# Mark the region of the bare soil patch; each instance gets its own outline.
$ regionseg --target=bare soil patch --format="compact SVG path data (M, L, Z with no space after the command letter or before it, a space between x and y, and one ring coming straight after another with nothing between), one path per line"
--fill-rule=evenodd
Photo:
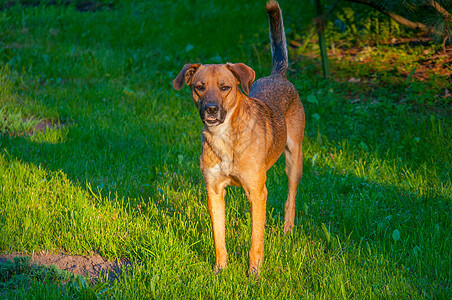
M43 120L41 121L33 127L32 133L38 131L43 132L47 130L57 130L63 128L66 124L61 123L50 120Z
M29 255L18 253L12 253L8 254L0 254L0 263L7 261L19 256L30 256L31 258L30 263L34 263L44 265L48 267L55 264L59 269L83 276L91 282L95 283L98 281L99 275L108 276L108 280L111 282L118 278L118 277L130 264L129 260L124 259L120 261L116 261L108 260L96 254L90 256L70 255L62 253L54 254L44 253Z
M430 80L433 75L448 76L452 76L452 46L448 46L446 49L435 52L436 51L426 49L423 54L416 61L418 65L414 70L398 70L399 75L403 78L411 77L420 81ZM335 53L331 53L332 57L340 58L343 60L353 61L353 63L371 66L375 66L375 69L381 69L380 71L386 70L387 71L392 69L394 64L399 58L397 53L387 55L385 68L381 68L382 62L380 61L375 61L375 59L372 55L364 56L360 55L367 49L355 47L356 48L344 49L336 49Z
M58 123L53 122L50 120L43 120L34 126L33 130L34 132L38 131L43 132L47 130L53 129L57 130L64 126L63 125Z
M67 124L64 124L50 120L37 120L33 118L22 118L21 122L17 122L17 120L12 121L5 118L0 118L0 136L2 134L16 137L26 135L32 135L39 132L44 132L50 130L58 130L64 127Z

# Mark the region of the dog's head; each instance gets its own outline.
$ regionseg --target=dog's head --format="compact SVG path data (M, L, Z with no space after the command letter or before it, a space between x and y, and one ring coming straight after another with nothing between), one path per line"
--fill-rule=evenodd
M240 93L239 84L241 85L244 93L249 94L251 86L255 77L255 72L249 67L241 63L234 64L228 63L226 64L212 65L190 64L186 64L177 76L173 81L173 85L175 89L180 90L183 86L185 82L191 88L193 100L199 111L201 119L207 126L216 126L221 124L225 121L227 113L235 107L237 103L237 99Z

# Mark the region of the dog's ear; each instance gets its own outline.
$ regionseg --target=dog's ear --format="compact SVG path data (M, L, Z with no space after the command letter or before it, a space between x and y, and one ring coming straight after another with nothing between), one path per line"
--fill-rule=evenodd
M243 92L248 95L250 91L251 86L254 81L255 77L255 73L253 69L242 63L238 63L234 64L230 63L225 64L232 72L237 78L240 82L242 86Z
M191 81L194 74L198 68L201 64L185 64L177 76L172 82L173 86L176 90L181 90L184 84L184 80L189 86L191 83Z

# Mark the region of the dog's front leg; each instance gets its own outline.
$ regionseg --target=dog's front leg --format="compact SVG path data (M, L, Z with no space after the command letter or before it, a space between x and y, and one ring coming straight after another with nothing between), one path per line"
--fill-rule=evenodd
M249 266L248 275L259 275L261 266L263 261L264 237L264 233L266 218L266 210L267 190L265 184L265 179L255 185L245 189L251 208L251 223L252 227L251 246L249 254Z
M227 254L225 242L225 203L224 201L225 191L224 187L220 188L213 186L209 185L207 186L208 202L208 207L211 219L214 241L216 259L215 268L215 273L225 268L227 263Z

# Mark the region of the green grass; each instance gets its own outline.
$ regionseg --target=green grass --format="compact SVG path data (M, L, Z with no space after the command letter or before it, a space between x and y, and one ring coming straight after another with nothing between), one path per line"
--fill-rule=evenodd
M269 191L264 264L260 279L246 277L250 232L249 205L241 189L228 188L226 241L229 255L229 268L217 275L213 275L214 251L204 186L199 166L201 123L186 88L176 93L170 83L185 62L243 62L253 67L259 76L268 74L271 64L264 2L236 4L219 1L184 1L120 2L110 10L82 13L69 6L12 7L0 12L0 86L1 122L16 120L14 133L0 129L0 252L64 251L74 254L88 254L94 251L107 258L128 258L133 264L117 281L91 287L76 281L68 287L56 280L49 281L23 273L27 284L5 287L0 292L0 298L74 298L279 298L452 298L452 196L451 171L452 157L450 101L436 96L451 82L441 76L429 81L397 81L398 73L359 64L338 67L337 73L348 79L354 67L361 77L374 77L371 84L319 79L317 63L292 56L290 78L298 89L306 110L307 121L304 148L304 174L297 199L296 229L291 237L283 234L283 206L287 191L283 158L269 171L267 185ZM59 125L47 131L33 133L16 121L20 120L48 120ZM280 1L286 14L300 10L288 1Z

